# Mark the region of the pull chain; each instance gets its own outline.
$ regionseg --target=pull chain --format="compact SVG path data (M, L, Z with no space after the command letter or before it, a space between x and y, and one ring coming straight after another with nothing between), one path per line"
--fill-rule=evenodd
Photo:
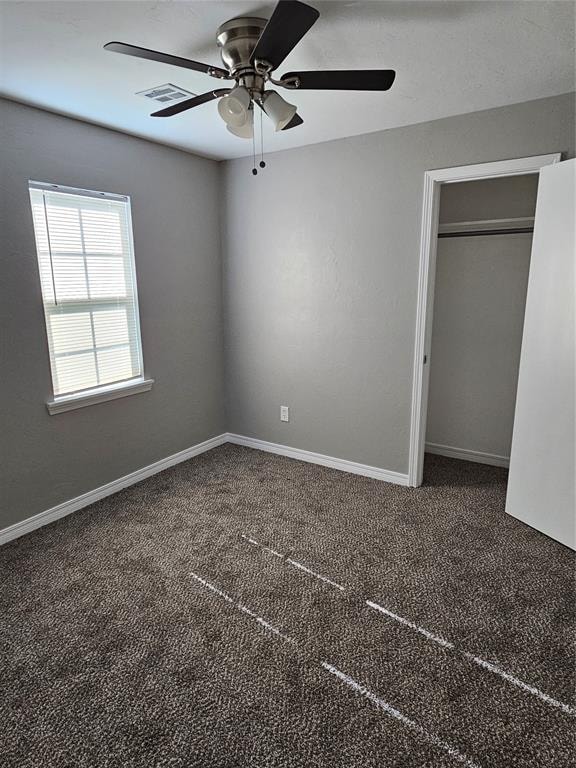
M254 124L254 120L253 107L251 104L252 114L252 138L253 160L253 166L252 173L255 177L258 172L256 168L256 152L255 141Z
M256 146L255 129L254 104L252 103L250 108L252 112L252 148L253 164L252 173L255 177L258 173L256 166ZM263 133L263 123L262 110L260 110L260 158L259 167L262 169L266 167L266 164L264 160Z
M260 110L260 144L261 154L260 152L261 157L259 165L262 169L266 167L266 163L264 161L263 133L263 119L262 110Z

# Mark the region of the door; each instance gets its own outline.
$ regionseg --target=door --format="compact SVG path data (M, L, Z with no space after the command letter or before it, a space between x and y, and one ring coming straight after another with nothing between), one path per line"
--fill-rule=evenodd
M540 175L521 353L506 505L506 512L567 546L575 549L576 503L575 480L576 469L575 358L575 263L576 159L542 168Z

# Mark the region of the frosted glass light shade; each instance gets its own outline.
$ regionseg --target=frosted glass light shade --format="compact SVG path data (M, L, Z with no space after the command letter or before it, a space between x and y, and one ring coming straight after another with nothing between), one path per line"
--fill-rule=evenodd
M282 130L291 120L297 111L297 107L289 103L274 91L269 91L264 94L263 103L263 110L273 122L276 131Z
M237 86L227 95L219 99L218 106L219 114L228 126L237 127L243 126L246 122L251 100L249 92L243 86Z
M254 113L252 107L248 111L246 120L244 124L240 126L227 125L227 130L234 135L240 138L247 139L252 139L254 134L253 125L254 127Z

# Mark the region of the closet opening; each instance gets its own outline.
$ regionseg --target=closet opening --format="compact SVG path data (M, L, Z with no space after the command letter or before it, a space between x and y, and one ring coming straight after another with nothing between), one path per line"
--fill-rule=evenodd
M433 307L425 452L503 467L509 465L522 337L538 182L538 173L441 185Z
M410 433L409 485L416 487L423 483L425 450L457 458L502 466L509 463L531 251L532 232L534 227L539 174L542 169L560 162L560 153L544 155L427 171L424 175L424 185Z

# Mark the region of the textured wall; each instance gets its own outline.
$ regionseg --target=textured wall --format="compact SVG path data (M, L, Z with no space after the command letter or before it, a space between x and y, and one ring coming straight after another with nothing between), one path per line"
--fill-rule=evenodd
M0 375L1 445L0 476L0 529L199 442L223 431L221 272L218 210L219 164L186 153L4 100L0 101L2 132L0 147L2 221L0 299L1 356ZM131 195L145 372L157 382L149 392L49 417L44 404L51 394L50 369L27 183L30 179Z
M538 182L538 174L506 177L443 185L441 189L441 204L439 218L441 222L468 221L482 219L533 217L535 212Z
M532 238L531 234L517 234L443 239L438 243L433 326L430 360L430 377L426 442L509 457L511 442Z
M574 94L454 117L270 155L266 170L253 179L250 159L227 162L225 168L226 215L224 225L225 324L228 394L228 426L231 431L406 473L407 469L423 179L425 170L559 151L574 153ZM279 404L292 406L289 425L279 421Z

